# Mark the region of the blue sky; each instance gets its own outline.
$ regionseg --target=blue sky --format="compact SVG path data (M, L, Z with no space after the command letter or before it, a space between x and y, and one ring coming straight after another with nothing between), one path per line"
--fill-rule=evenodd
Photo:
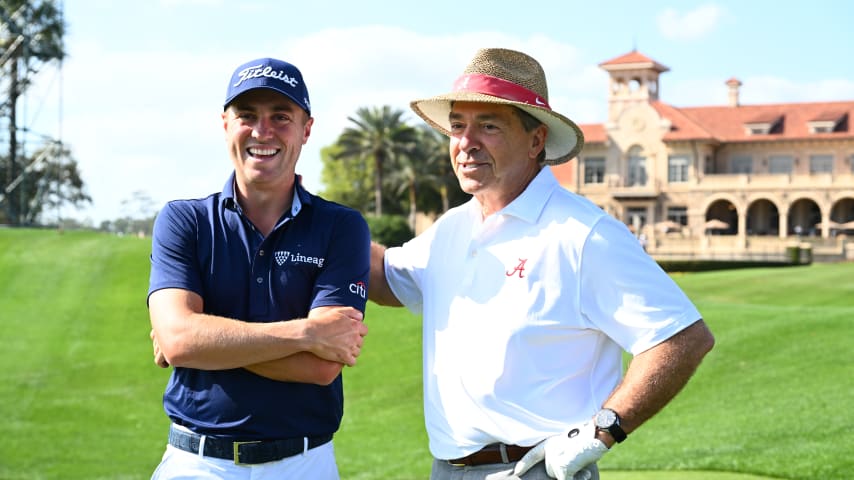
M478 47L504 47L522 50L536 57L547 71L551 107L580 123L600 123L606 118L607 75L597 64L636 49L671 69L661 77L660 100L676 106L725 105L727 78L741 79L742 104L854 100L854 64L850 47L854 2L822 0L795 3L764 0L601 1L475 2L448 1L416 2L366 0L355 2L256 0L229 1L223 0L65 0L68 57L60 68L44 69L39 76L38 90L22 99L23 123L38 132L60 137L71 148L95 205L82 211L60 212L94 224L136 211L125 203L139 190L152 198L154 211L169 199L205 196L221 189L230 171L219 115L227 81L235 66L261 56L275 56L296 64L302 71L311 96L315 126L297 167L310 191L321 191L319 149L334 142L358 107L387 105L408 111L409 100L446 92Z

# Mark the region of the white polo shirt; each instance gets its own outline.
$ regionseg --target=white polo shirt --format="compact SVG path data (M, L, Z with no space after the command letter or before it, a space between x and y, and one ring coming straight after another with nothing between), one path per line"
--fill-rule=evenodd
M625 226L586 199L560 187L549 167L545 167L517 200L483 221L476 198L447 212L430 229L400 247L387 249L384 266L390 287L400 301L415 313L423 315L423 376L425 420L432 454L441 460L462 457L494 442L528 446L566 430L568 425L591 418L619 382L622 374L622 349L637 355L702 318L694 306L667 274L646 253Z

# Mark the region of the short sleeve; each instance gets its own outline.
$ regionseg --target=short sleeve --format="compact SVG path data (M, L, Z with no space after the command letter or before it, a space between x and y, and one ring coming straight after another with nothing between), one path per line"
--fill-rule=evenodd
M198 251L197 238L198 225L195 218L190 209L181 208L181 204L174 202L169 202L156 217L153 228L150 278L148 296L155 291L166 288L178 288L192 291L202 295L202 283L197 255Z
M673 280L643 249L639 242L623 224L611 217L606 216L596 223L585 243L582 253L580 295L581 311L588 322L596 326L628 352L635 354L645 351L672 336L701 318L700 313L682 290Z
M386 278L390 288L400 302L416 315L422 314L423 306L423 286L425 271L428 264L431 245L438 224L434 224L432 227L399 247L394 247L386 249L384 263Z
M364 218L355 210L339 209L336 215L328 219L332 224L327 255L327 264L322 270L315 283L311 308L326 306L351 306L364 312L367 300L368 281L370 265L370 231Z

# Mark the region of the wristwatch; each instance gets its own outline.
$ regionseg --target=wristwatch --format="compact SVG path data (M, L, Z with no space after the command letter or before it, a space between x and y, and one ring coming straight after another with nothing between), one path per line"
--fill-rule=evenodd
M595 427L599 430L607 431L614 439L618 443L624 441L628 436L621 426L621 420L618 414L614 410L607 408L603 408L595 415L594 420Z

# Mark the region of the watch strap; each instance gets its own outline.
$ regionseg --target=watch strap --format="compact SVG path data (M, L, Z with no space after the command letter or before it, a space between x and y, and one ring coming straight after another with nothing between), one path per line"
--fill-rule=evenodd
M607 431L617 443L623 442L627 437L626 432L622 429L621 424L621 419L619 415L613 409L606 408L602 411L606 411L613 415L614 420L610 425L598 426L597 424L597 429Z
M607 430L617 443L623 442L627 437L626 432L622 428L619 423L614 423L616 424L611 425Z

